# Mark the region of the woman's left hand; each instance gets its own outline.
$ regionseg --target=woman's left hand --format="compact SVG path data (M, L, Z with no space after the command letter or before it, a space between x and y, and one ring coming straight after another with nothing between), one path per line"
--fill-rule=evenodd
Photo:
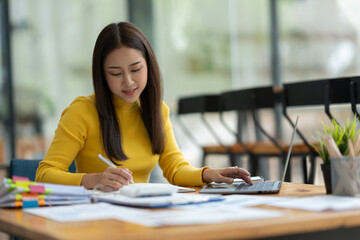
M204 182L211 183L209 182L224 183L231 184L234 182L234 178L238 178L242 179L247 183L252 185L253 184L250 177L250 173L246 170L242 168L236 167L226 167L228 168L216 169L204 169L203 172L202 177Z

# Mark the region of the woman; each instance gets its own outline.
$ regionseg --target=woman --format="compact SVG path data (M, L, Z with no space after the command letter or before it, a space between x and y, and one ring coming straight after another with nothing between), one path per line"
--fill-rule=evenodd
M169 117L169 109L162 100L161 74L155 55L148 41L140 29L130 23L122 22L118 24L110 24L103 29L97 39L94 50L92 67L93 83L95 93L85 97L77 97L63 112L52 143L44 159L39 165L36 176L36 181L75 185L82 185L89 189L96 188L104 190L116 190L126 185L131 179L136 183L148 182L150 174L157 162L163 171L164 177L172 184L186 186L199 186L213 181L220 182L232 183L233 179L227 176L232 175L243 179L251 184L249 173L244 169L232 167L222 169L200 168L194 168L188 164L179 150L174 137ZM118 168L109 167L97 158L98 154L106 155ZM77 173L69 173L68 168L75 158Z

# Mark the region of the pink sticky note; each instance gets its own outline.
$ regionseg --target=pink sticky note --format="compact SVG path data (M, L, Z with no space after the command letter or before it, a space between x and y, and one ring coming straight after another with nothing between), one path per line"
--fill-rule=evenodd
M30 185L29 188L30 188L30 192L33 193L45 193L45 186L41 185Z
M13 176L12 179L15 184L16 182L17 181L29 181L29 178L27 177L17 176Z

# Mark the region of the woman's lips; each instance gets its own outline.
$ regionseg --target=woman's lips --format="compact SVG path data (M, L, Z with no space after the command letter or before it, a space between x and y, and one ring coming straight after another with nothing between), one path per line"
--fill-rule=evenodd
M129 96L134 95L137 89L136 87L135 89L125 90L127 91L122 91L124 94Z

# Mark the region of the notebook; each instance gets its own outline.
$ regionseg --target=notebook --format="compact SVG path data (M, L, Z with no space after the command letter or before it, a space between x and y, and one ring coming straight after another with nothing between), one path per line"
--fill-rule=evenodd
M263 193L275 193L279 192L281 185L285 178L286 173L288 168L288 164L290 159L293 142L296 131L299 116L297 116L294 126L291 139L289 148L285 164L283 175L281 181L271 181L253 182L253 186L244 182L240 183L227 184L221 183L212 183L201 189L198 193L203 193L210 194L208 193L223 194L240 194Z

